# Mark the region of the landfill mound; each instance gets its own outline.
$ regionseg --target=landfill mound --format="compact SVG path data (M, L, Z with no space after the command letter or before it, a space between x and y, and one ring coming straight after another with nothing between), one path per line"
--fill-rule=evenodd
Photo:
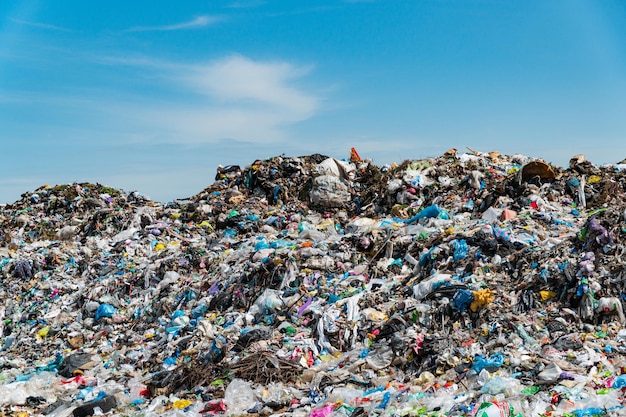
M625 415L626 359L624 239L626 235L626 164L596 166L577 154L566 169L524 155L448 151L439 157L378 166L353 151L345 161L317 155L260 159L245 167L219 167L214 183L193 197L164 204L139 194L90 183L40 187L1 209L0 225L0 411L6 415L33 416L201 416L205 415L314 416L568 416Z

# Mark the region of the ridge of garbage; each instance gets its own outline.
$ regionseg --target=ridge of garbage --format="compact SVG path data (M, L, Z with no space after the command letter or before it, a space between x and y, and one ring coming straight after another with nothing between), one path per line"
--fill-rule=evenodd
M531 157L469 150L466 154L452 149L440 156L381 166L360 157L355 148L344 161L318 154L296 157L277 156L242 166L219 166L214 182L196 195L162 204L140 194L91 183L43 186L0 208L0 411L8 415L108 415L131 416L270 415L316 416L405 415L436 416L572 416L625 415L626 343L624 238L626 234L626 164L598 166L576 154L565 169Z

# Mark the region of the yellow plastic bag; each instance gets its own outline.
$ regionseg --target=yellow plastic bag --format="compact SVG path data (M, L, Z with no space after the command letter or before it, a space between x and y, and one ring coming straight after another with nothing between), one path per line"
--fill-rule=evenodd
M484 289L477 291L472 291L474 297L474 301L470 305L470 310L475 313L479 309L486 306L491 303L494 299L494 295L492 289Z

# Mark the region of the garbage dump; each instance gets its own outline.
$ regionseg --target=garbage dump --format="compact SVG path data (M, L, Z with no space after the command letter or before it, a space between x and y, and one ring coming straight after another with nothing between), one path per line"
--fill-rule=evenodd
M625 416L626 338L624 303L626 296L626 164L597 166L577 154L566 169L528 156L451 150L438 157L377 166L353 150L345 161L321 155L264 158L244 167L220 166L213 184L188 199L159 204L140 194L91 183L43 186L2 207L0 221L0 411L7 416L316 416Z

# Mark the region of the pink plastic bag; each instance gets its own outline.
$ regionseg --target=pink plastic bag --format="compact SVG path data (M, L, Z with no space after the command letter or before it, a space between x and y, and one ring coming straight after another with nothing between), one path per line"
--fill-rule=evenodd
M330 415L333 411L334 410L334 406L333 404L329 404L320 409L313 410L310 415L310 417L326 417Z

